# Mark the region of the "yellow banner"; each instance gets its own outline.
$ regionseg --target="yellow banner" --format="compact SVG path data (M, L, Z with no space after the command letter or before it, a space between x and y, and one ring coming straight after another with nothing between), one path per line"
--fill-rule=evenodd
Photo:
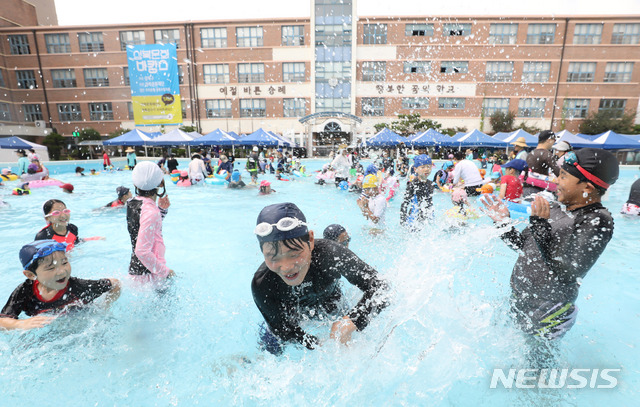
M132 101L133 111L136 125L151 125L172 124L182 122L182 115L181 102L178 95L165 94L161 96L133 96Z

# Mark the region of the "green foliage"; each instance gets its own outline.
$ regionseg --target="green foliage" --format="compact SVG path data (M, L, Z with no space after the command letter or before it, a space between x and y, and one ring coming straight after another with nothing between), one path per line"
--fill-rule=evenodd
M496 111L495 113L490 116L489 121L493 131L496 132L510 132L514 131L515 112L509 111L506 113L500 111Z
M385 128L391 128L389 123L377 123L379 124L375 124L374 127L376 131L376 133L379 132Z
M65 137L57 133L53 132L44 137L43 145L47 146L50 159L55 160L60 160L61 150L63 149L66 142Z
M526 122L522 121L515 129L516 130L521 129L533 135L534 135L542 131L543 130L533 125L531 126L527 125Z
M632 132L627 134L640 134L640 125L634 125L631 131Z
M467 127L456 127L452 128L447 128L440 130L441 133L449 136L453 136L458 133L462 132L463 133L467 133L468 131Z
M99 132L96 130L92 128L85 128L80 131L80 135L77 141L80 142L88 140L101 140L101 136Z
M375 127L377 133L385 127L403 136L408 136L432 128L439 131L443 125L430 119L422 119L419 113L414 113L412 114L399 114L398 119L390 123L379 123L373 126Z
M579 129L581 134L596 135L611 130L617 133L625 134L629 134L633 131L634 127L635 114L630 112L626 113L621 117L616 117L613 113L606 111L601 111L603 112L592 113L582 122Z
M119 129L114 131L108 134L109 139L117 137L130 131L130 129L122 128Z
M193 132L197 131L197 128L194 126L188 126L184 125L186 126L180 126L179 129L187 133Z

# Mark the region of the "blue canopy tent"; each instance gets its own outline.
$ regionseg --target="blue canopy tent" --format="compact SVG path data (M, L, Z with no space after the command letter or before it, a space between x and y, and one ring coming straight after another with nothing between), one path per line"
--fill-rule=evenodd
M232 131L227 131L226 133L230 135L236 139L237 140L241 137L236 133Z
M515 131L510 133L496 133L493 137L493 139L505 142L510 145L514 142L520 137L524 137L527 145L533 147L537 146L538 142L538 137L535 136L521 129Z
M408 143L409 144L415 147L428 147L433 146L440 145L444 142L450 141L451 137L438 132L433 129L428 129L428 130L409 138Z
M151 146L177 146L188 145L193 140L197 138L179 129L175 129L167 133L150 140L147 144Z
M112 139L104 141L102 145L109 146L141 146L145 145L155 137L152 134L144 132L138 129L135 129L130 131Z
M557 136L561 136L557 138L556 143L561 142L559 141L564 141L570 144L573 148L577 148L594 147L592 141L584 138L579 135L573 134L565 130L555 135Z
M508 143L493 138L476 129L457 138L442 143L442 146L463 148L461 147L483 147L504 148L508 146Z
M593 143L593 147L605 149L640 149L640 142L616 133L611 130L598 135L591 141Z
M217 129L199 138L193 140L189 142L189 146L231 146L235 145L239 142L228 133L220 129Z
M238 145L247 146L254 146L252 145L267 147L273 147L282 146L289 147L292 145L286 141L274 136L270 134L266 131L261 128L252 133L238 140Z
M364 147L392 147L396 146L401 143L405 143L409 140L401 136L391 130L387 128L385 128L367 140L364 141L362 145Z
M0 148L5 149L29 149L33 147L29 144L28 144L19 138L15 136L0 138Z
M279 139L283 140L283 142L288 143L292 146L296 147L297 145L296 143L282 135L276 133L272 131L268 131L268 133Z

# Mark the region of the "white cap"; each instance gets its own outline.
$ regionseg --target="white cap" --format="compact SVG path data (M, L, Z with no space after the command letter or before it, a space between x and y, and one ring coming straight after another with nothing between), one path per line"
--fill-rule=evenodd
M255 152L259 151L258 147L256 146L254 146L253 149L254 153Z
M568 143L564 141L557 142L559 143L554 144L552 148L557 151L571 151L572 149L571 145Z
M132 172L132 179L133 183L138 189L146 191L152 190L158 187L162 181L164 176L162 171L157 164L149 161L144 161L137 164Z

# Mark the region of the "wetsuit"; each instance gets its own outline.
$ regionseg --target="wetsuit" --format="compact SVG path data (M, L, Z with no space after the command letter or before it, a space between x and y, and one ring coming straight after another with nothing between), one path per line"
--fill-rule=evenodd
M228 174L231 174L233 171L233 166L232 162L228 161L226 162L221 162L217 170L218 174L223 170L226 170Z
M557 160L550 150L541 148L537 148L528 154L526 160L530 173L534 173L543 176L548 176L551 170L555 176L559 176L560 169L557 164ZM533 185L533 179L527 181L527 177L525 177L525 184L523 187L523 197L545 190L543 187ZM555 187L550 190L555 192Z
M91 280L85 280L74 277L70 277L66 287L58 292L51 300L44 300L40 295L38 288L39 281L28 279L15 289L0 313L0 317L17 319L22 312L31 317L44 312L52 312L61 311L67 308L79 306L87 304L93 301L105 293L111 290L112 284L109 279Z
M614 224L610 213L599 202L568 212L563 211L558 204L551 204L550 220L534 216L530 216L530 226L520 233L514 228L503 234L502 239L512 248L520 253L511 275L512 302L517 320L526 332L551 339L560 337L569 330L575 322L577 311L574 303L577 297L581 279L585 276L604 250L613 234Z
M629 215L633 215L637 216L640 215L640 178L632 184L630 191L629 198L623 206L621 213Z
M170 158L167 162L167 164L168 172L171 173L175 170L176 170L179 164L177 160L174 158Z
M432 218L433 210L433 204L432 200L434 188L434 183L430 180L422 181L418 178L408 182L403 201L400 210L401 224L411 224L417 222L421 222Z
M330 240L316 239L314 248L311 254L311 264L303 282L298 286L288 286L280 276L268 269L265 262L259 267L253 278L251 286L254 300L269 328L281 341L299 343L312 350L319 342L315 336L305 333L300 326L301 322L312 317L321 318L325 315L337 313L342 296L339 278L344 277L363 292L362 298L347 314L359 331L368 325L370 318L388 305L385 294L388 287L385 281L380 279L376 270L361 260L347 248Z
M132 246L132 252L129 270L129 274L136 276L145 276L150 277L157 276L164 278L168 275L169 271L164 258L165 247L162 237L162 219L166 214L168 210L157 207L154 201L149 198L137 197L128 201L127 206L127 224Z
M53 228L52 224L48 224L45 228L41 229L36 235L34 240L45 240L52 239L58 242L67 244L66 251L70 251L74 246L74 245L83 241L78 237L78 229L76 225L70 224L67 225L67 231L66 235L60 235L55 232Z
M125 205L125 202L123 202L119 199L116 200L111 202L105 205L106 208L112 208L121 207Z

